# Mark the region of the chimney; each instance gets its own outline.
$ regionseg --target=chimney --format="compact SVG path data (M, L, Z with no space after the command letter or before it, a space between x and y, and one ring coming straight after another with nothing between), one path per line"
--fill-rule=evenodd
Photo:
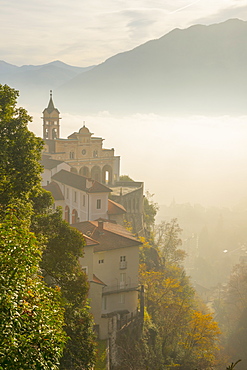
M99 231L103 231L103 224L104 224L103 220L98 220L98 227Z

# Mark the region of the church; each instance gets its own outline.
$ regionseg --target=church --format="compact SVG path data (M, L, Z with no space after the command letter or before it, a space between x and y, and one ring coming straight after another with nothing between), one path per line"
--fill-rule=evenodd
M62 139L60 136L60 112L54 105L52 95L51 91L48 107L43 110L43 138L45 145L43 155L49 155L50 158L66 162L71 166L71 172L79 174L86 177L91 178L103 184L114 184L119 180L120 162L120 157L114 155L114 149L107 149L103 148L103 139L99 137L94 137L93 135L85 125L78 130L80 131L72 133L67 139Z
M61 206L63 210L63 216L66 221L70 223L93 220L100 218L114 220L123 225L124 220L131 223L134 232L139 235L143 235L143 196L144 186L143 182L127 182L119 181L120 173L120 157L114 155L114 148L108 149L103 148L103 138L95 137L85 125L76 132L69 135L67 139L60 137L60 112L54 105L52 93L51 91L48 105L43 112L43 134L44 146L42 162L44 169L42 184L47 190L51 191L55 200L55 206Z

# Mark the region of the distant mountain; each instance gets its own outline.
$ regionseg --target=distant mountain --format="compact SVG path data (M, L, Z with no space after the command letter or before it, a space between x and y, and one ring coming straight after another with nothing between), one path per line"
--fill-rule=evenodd
M132 50L118 54L108 59L102 64L85 69L76 67L72 67L58 61L41 66L27 66L17 67L0 61L0 83L5 82L20 90L22 100L40 108L47 100L48 90L55 89L54 96L56 103L60 110L77 113L90 113L107 110L113 113L123 114L141 112L145 113L174 114L247 114L246 100L247 68L247 22L236 19L232 19L222 23L208 26L196 25L183 30L177 28L159 39L150 41Z
M0 61L0 83L9 85L20 91L20 99L24 104L26 106L40 108L49 95L49 90L54 89L59 86L81 74L93 68L95 66L85 67L87 68L70 66L60 61L56 61L42 65L24 65L20 67Z
M166 114L190 113L217 114L240 114L247 113L246 99L247 69L247 22L234 19L221 23L208 26L196 25L184 30L176 29L157 40L150 41L130 51L116 55L89 71L76 77L58 89L59 97L64 104L63 109L77 111L81 109L88 111L107 110L118 113L150 112ZM73 102L62 98L67 95L73 96Z

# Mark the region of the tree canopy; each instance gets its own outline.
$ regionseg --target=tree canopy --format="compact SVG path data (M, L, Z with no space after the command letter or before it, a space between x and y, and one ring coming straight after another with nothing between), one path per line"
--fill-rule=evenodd
M61 303L61 297L58 286L53 289L47 287L44 283L39 271L39 263L41 259L41 251L34 235L29 230L29 223L16 217L14 210L9 210L6 215L0 226L0 369L12 370L23 369L29 370L32 369L57 369L66 338L63 328L63 309Z
M1 148L0 167L0 236L0 322L1 329L0 338L0 369L12 370L27 369L65 369L90 369L94 362L94 350L93 321L89 311L87 300L88 282L79 265L79 258L83 252L83 236L62 220L61 211L52 212L52 196L42 189L40 181L42 169L40 163L43 141L28 130L27 124L32 120L24 108L16 108L18 92L5 85L0 85L0 144ZM68 338L64 351L65 340Z
M14 199L27 199L36 189L40 187L40 182L42 169L40 164L41 152L43 145L42 139L36 137L28 128L28 123L31 122L31 118L25 109L16 107L17 103L18 92L6 85L0 85L0 145L1 149L0 164L0 204L5 205Z

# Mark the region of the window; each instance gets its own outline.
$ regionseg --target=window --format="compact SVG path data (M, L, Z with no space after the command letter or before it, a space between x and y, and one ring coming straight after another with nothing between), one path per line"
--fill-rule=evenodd
M120 260L119 267L121 269L126 269L127 267L127 261L126 256L120 256Z
M74 202L78 201L77 200L77 193L78 192L74 191Z
M82 200L82 204L85 208L86 197L84 194Z
M123 293L121 293L119 299L120 297L120 304L124 304L125 302L125 294Z
M124 289L126 285L126 273L120 273L120 289Z
M104 259L100 259L98 262L99 264L103 264L104 263Z
M97 209L101 209L101 199L97 199L97 203L96 207Z
M70 159L74 159L74 152L70 152Z

